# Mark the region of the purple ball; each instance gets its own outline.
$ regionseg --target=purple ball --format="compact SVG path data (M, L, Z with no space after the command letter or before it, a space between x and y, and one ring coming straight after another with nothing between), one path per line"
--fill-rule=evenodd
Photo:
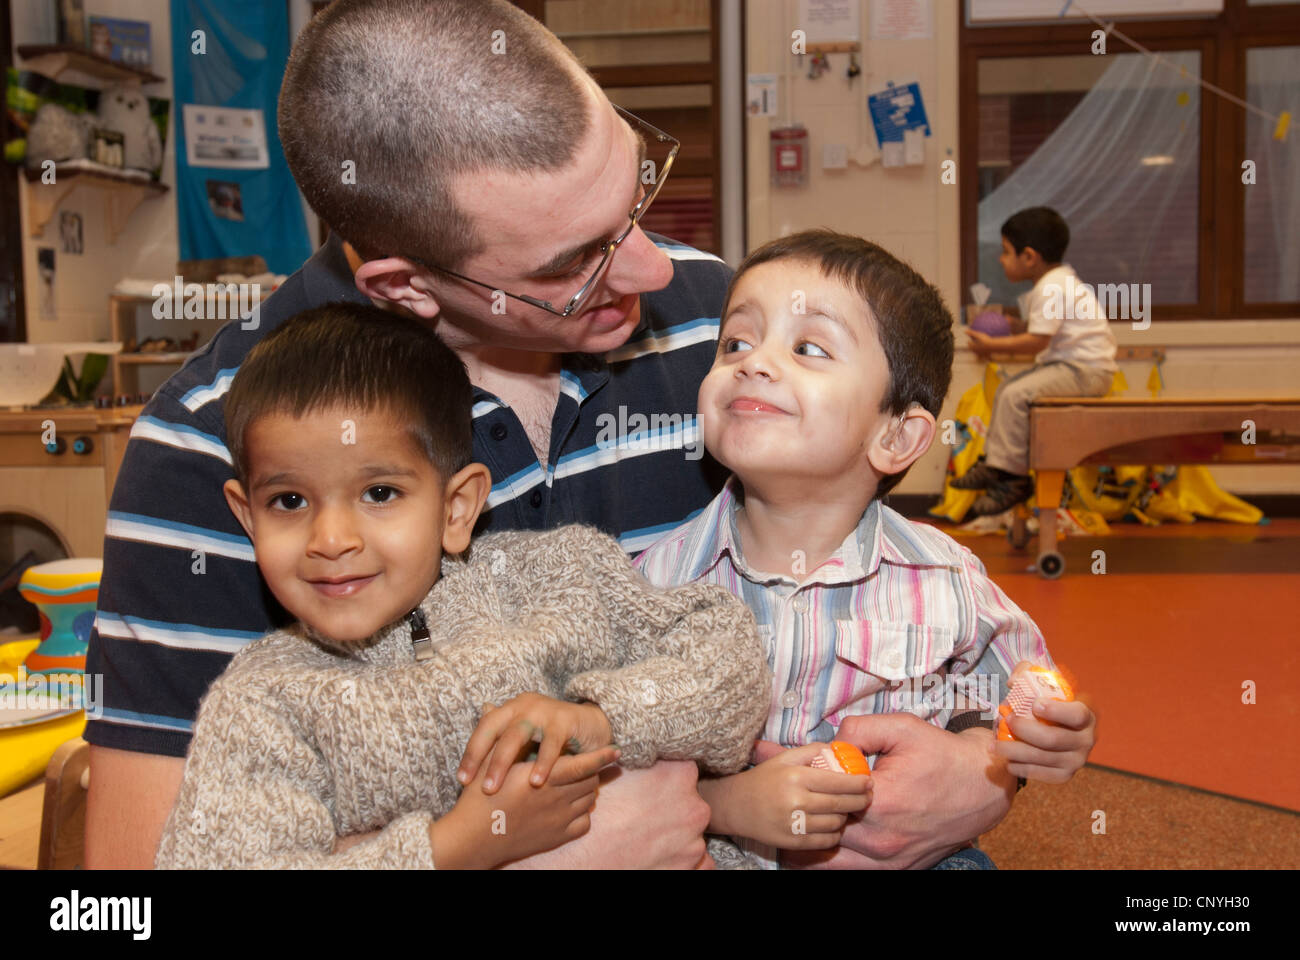
M1010 336L1011 331L1009 317L997 310L987 310L978 313L970 324L971 328L989 336L998 337Z

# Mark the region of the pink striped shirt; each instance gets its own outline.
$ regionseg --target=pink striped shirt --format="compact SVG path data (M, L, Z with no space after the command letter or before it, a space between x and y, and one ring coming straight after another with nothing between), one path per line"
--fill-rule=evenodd
M953 713L953 697L963 695L994 716L1011 670L1020 659L1054 667L1044 641L1034 622L990 580L981 561L966 547L932 526L913 522L875 499L835 553L798 583L792 576L755 571L745 563L736 524L737 479L733 474L720 494L700 513L651 546L634 561L651 582L665 587L701 580L723 586L745 602L760 626L774 678L770 712L762 737L790 747L831 740L844 717L907 711L944 728Z

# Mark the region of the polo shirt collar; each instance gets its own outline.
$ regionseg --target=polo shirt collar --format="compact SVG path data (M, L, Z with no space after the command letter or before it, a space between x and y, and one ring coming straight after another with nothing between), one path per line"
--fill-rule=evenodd
M727 556L739 572L757 582L771 582L777 575L755 572L744 560L736 517L743 488L737 476L732 474L717 497L707 506L695 523L698 541L691 546L690 553L695 559L686 573L686 583L698 580ZM894 559L897 552L890 548L882 533L882 503L877 499L869 504L855 529L851 531L837 549L805 583L833 584L858 581L874 574L883 558Z

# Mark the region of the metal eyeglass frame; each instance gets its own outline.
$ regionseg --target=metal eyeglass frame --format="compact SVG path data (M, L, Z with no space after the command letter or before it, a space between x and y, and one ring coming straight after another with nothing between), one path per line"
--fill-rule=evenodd
M629 214L630 223L620 236L611 241L602 241L602 259L592 274L562 310L554 307L551 302L526 295L513 294L495 285L485 283L440 266L430 264L411 256L405 258L427 268L504 295L564 318L577 314L585 305L608 267L617 248L632 232L661 189L681 147L680 141L620 107L612 104L620 116L644 129L660 143L671 143L672 147L662 170L657 173L652 189L641 199Z

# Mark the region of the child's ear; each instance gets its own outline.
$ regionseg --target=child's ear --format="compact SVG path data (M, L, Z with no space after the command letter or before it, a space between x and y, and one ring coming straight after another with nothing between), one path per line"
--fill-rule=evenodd
M468 548L474 527L490 491L491 485L491 475L487 467L479 463L471 463L453 476L446 484L444 495L444 524L442 547L444 553L459 554Z
M933 439L936 427L936 421L933 415L915 403L901 416L892 418L884 430L872 444L869 450L869 459L873 467L884 475L896 474L906 469L927 451Z
M253 532L252 517L248 499L242 486L237 479L229 479L223 486L223 491L230 509L245 530L250 540L253 541Z

